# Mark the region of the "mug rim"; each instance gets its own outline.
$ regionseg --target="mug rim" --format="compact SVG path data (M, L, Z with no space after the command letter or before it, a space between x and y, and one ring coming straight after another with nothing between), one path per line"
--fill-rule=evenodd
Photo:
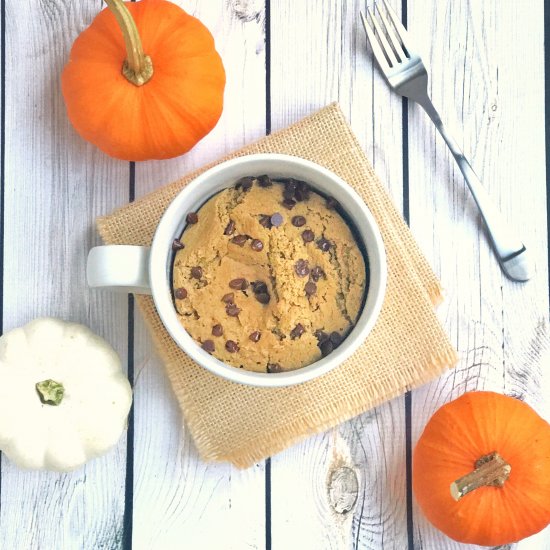
M387 280L387 261L383 240L374 217L363 200L353 188L341 178L329 170L311 161L294 156L271 153L260 153L237 157L213 166L189 182L174 198L160 219L152 241L149 263L149 277L152 296L161 321L175 343L192 359L202 367L219 376L235 382L258 387L283 387L301 383L325 374L345 361L360 347L372 329L379 315L384 298ZM340 346L328 355L305 367L279 373L262 373L234 367L207 353L180 323L173 303L171 273L172 253L171 244L182 232L173 231L173 226L186 226L183 222L185 216L192 208L186 205L195 196L202 195L196 191L205 186L205 182L213 181L223 173L255 162L267 164L263 173L275 173L274 164L285 165L286 170L301 169L335 184L344 195L345 201L356 204L354 216L344 204L343 209L351 220L364 245L369 266L369 287L360 313L352 329ZM234 179L227 184L217 185L217 189L202 199L201 206L216 193L234 184ZM313 189L320 190L312 176L308 182ZM358 226L358 216L362 217L363 232ZM342 205L342 195L338 195L339 201ZM365 229L369 242L365 242Z

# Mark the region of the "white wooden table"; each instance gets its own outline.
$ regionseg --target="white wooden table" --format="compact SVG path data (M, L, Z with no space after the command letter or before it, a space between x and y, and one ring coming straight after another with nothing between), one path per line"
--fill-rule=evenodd
M23 473L2 457L0 477L0 549L249 549L463 549L428 525L411 496L411 450L428 418L440 405L470 389L491 389L520 397L550 420L550 361L543 359L549 328L548 246L545 159L544 0L391 0L406 21L425 60L431 64L431 94L499 207L517 225L536 263L536 276L526 285L513 284L502 277L462 178L445 146L419 108L390 93L372 62L358 18L364 0L177 0L180 5L199 18L212 30L227 71L225 110L218 127L189 154L170 161L133 164L112 160L78 137L67 120L60 91L60 74L75 36L88 25L101 6L100 0L4 0L1 5L1 140L2 174L0 322L4 331L46 314L86 323L112 343L123 358L134 386L134 407L128 432L114 451L71 474ZM87 250L97 242L94 219L221 155L291 123L334 100L339 101L363 147L446 289L447 297L438 314L461 357L457 368L438 380L294 447L245 471L200 461L181 419L168 382L131 298L88 290L84 279ZM358 499L350 512L334 509L326 486L335 467L344 464L355 470L359 480ZM517 545L517 549L550 550L550 528Z

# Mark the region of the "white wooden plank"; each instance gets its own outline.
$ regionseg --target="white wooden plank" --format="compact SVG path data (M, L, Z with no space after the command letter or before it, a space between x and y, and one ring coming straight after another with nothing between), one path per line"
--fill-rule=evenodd
M273 458L271 464L272 534L273 548L323 549L328 548L407 548L404 399L400 398L360 416L324 434L310 438ZM271 89L272 123L274 131L291 123L332 101L338 100L379 175L394 197L398 208L402 205L401 99L391 95L372 64L358 16L363 2L339 2L327 0L312 3L287 0L271 3ZM331 482L342 468L349 468L357 475L359 488L356 502L351 511L342 513L342 507L335 509Z
M4 329L8 330L38 316L47 315L85 323L112 343L125 363L127 342L125 300L122 296L88 292L85 280L85 262L88 249L98 242L92 219L127 201L128 166L112 161L79 138L70 126L63 106L59 77L73 39L89 23L99 7L99 2L83 4L55 1L45 5L27 0L6 2L6 117L4 293ZM14 549L41 548L45 549L116 548L121 546L124 497L126 442L124 436L114 451L72 474L30 473L20 471L3 456L2 462L0 506L0 547Z
M263 463L242 472L226 464L206 464L199 459L186 429L182 424L180 413L162 366L154 353L138 312L136 312L135 362L136 366L135 401L135 474L133 542L136 549L159 548L166 550L178 548L263 548L265 543L265 484ZM224 113L215 130L186 155L169 161L142 163L136 166L136 195L140 196L265 134L265 59L264 2L246 2L209 3L186 0L177 3L204 22L213 33L227 73Z
M479 225L479 218L461 176L441 139L436 136L432 125L416 106L411 107L410 148L410 205L412 230L440 277L449 297L438 313L461 356L459 368L435 382L413 393L413 440L417 439L429 417L442 404L469 390L489 389L521 397L550 419L549 401L550 375L541 365L540 352L548 338L548 291L544 149L544 121L539 110L544 101L543 46L543 1L532 2L528 10L520 3L510 1L460 2L426 0L420 3L409 3L409 28L420 51L430 63L432 97L450 126L456 128L457 137L491 195L509 220L515 222L537 265L536 278L524 285L512 283L503 277ZM415 548L457 549L466 547L450 540L426 523L419 508L414 507ZM548 529L545 534L517 545L517 549L549 547Z

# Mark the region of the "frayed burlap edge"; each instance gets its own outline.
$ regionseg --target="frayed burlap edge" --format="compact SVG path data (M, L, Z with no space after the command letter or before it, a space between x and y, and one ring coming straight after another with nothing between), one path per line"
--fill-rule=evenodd
M414 384L405 384L392 388L385 388L380 397L369 402L353 402L350 396L339 401L338 406L332 404L321 408L316 418L309 418L306 423L303 418L298 418L292 423L283 426L275 432L270 432L268 436L254 438L248 445L239 447L238 454L220 452L206 435L208 431L201 423L200 411L195 411L187 404L177 400L183 417L187 419L188 428L194 436L194 441L202 459L206 461L227 461L239 468L247 468L268 456L271 456L312 435L323 432L368 410L420 386L434 379L434 373L440 374L454 366L458 360L455 350L448 350L440 354L434 355L429 363L429 370L421 370ZM166 372L176 395L186 391L181 384L181 379L176 375L178 366L173 369L170 360L163 352L162 341L159 336L162 323L156 311L152 298L145 296L137 296L136 301L152 337L153 343L165 367ZM322 420L322 413L329 411L330 420Z
M169 340L150 297L137 296L136 301L148 326L200 455L204 460L227 460L239 467L246 467L285 448L311 434L320 432L433 379L456 363L457 355L442 332L433 311L429 314L423 305L425 327L433 332L437 344L423 343L432 351L419 362L401 371L397 378L388 370L385 378L377 379L376 395L370 397L367 392L339 391L337 401L326 396L326 385L338 381L341 389L342 381L330 373L321 378L298 387L267 391L278 392L282 403L295 393L302 396L320 389L322 403L317 405L314 412L304 411L274 427L273 421L255 423L250 430L250 418L238 416L236 408L229 406L227 415L208 415L208 390L200 399L192 393L212 384L212 401L239 401L243 395L247 397L249 406L261 410L265 389L256 388L252 390L218 378L197 366ZM279 152L303 157L323 165L337 173L356 188L377 218L391 261L390 268L396 268L407 283L413 312L414 302L436 305L443 299L441 286L375 175L337 105L333 104L285 130L263 139L221 160L258 152ZM98 220L98 230L106 243L150 245L156 224L169 203L187 183L216 162ZM340 152L334 155L334 141L342 146ZM358 353L335 371L344 370ZM225 437L219 433L229 428L234 430ZM400 286L394 276L392 292ZM251 391L257 394L257 403L251 400ZM372 334L367 341L372 342L376 335ZM248 425L241 430L241 423Z

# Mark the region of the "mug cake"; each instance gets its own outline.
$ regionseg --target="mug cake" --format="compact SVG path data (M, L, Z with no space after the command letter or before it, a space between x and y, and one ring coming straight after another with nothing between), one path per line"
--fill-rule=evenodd
M366 262L350 228L340 213L337 200L324 197L309 188L305 182L289 178L275 179L262 175L242 178L233 186L214 195L196 212L188 212L183 234L173 242L174 255L172 279L174 304L181 324L203 349L228 365L258 372L282 372L304 367L331 353L343 340L353 327L361 311L368 285Z

